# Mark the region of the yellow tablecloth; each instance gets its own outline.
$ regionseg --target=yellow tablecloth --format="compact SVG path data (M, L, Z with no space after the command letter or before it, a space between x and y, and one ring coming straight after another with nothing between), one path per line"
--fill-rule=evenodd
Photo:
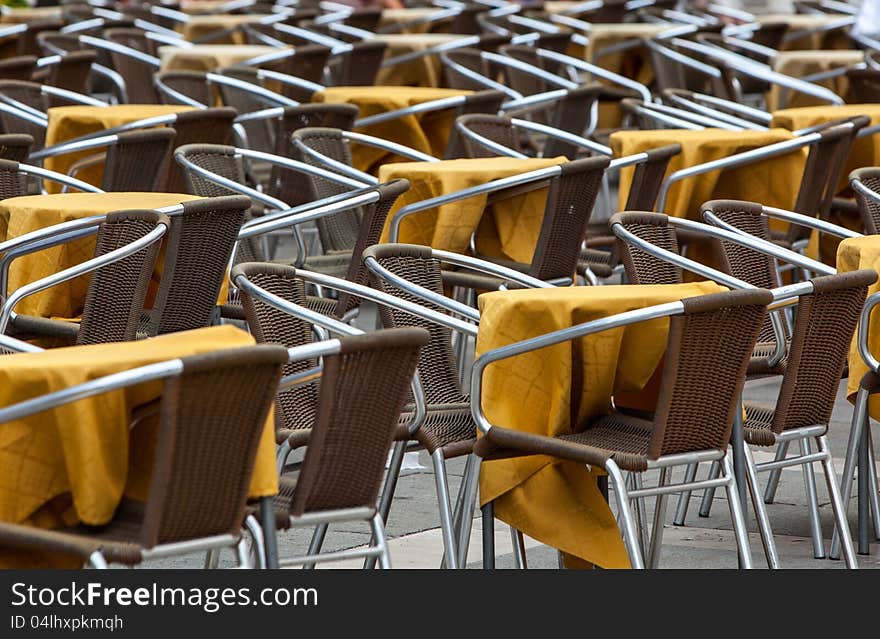
M171 205L198 198L194 195L162 193L70 193L64 194L25 196L0 201L0 241L18 237L30 232L75 219L126 209L152 209ZM9 291L13 291L28 283L47 276L91 258L94 252L95 238L89 237L20 257L11 264L9 274ZM89 278L84 276L51 288L24 299L14 310L19 313L44 317L75 318L82 314ZM154 278L157 282L161 270L161 263ZM220 293L225 301L225 290Z
M329 87L313 96L314 102L355 104L360 109L360 118L400 109L438 99L469 94L470 91L421 87L356 86L352 87ZM446 147L453 120L453 110L446 109L439 112L420 115L412 115L361 129L364 133L405 145L436 157L442 157ZM384 151L355 144L352 149L353 161L356 168L375 173L380 165L400 158Z
M81 136L97 132L146 118L192 110L193 107L178 105L125 104L104 107L90 106L68 106L49 108L48 113L48 126L45 145L50 146ZM76 161L102 151L102 148L86 151L66 154L46 159L44 163L45 168L65 174ZM103 163L82 170L75 176L79 179L99 187L103 177ZM58 193L62 188L54 183L47 183L47 190L51 193Z
M792 50L779 52L772 62L773 69L782 74L798 78L832 70L837 68L853 66L864 61L864 52L856 50ZM821 105L827 105L826 101L798 92L784 90L778 85L773 85L766 100L771 111L777 109L781 106L790 107ZM845 77L841 76L818 83L843 97L847 90L847 82ZM783 95L786 103L782 104Z
M235 28L244 23L257 22L267 17L267 14L215 14L213 15L191 16L188 21L181 26L182 35L186 40L193 41L219 31ZM247 42L244 35L239 29L221 38L211 41L217 44L223 43L243 45Z
M408 23L414 20L419 20L428 18L433 15L440 12L442 9L434 7L409 7L405 8L387 8L383 9L379 24L380 28L396 25ZM426 33L433 23L427 22L412 27L408 27L401 32L403 33Z
M601 50L634 39L651 39L671 27L667 24L663 25L642 23L604 24L592 24L588 34L588 45L585 52L586 60L598 64L604 68L630 77L644 84L650 83L653 78L653 71L645 48L641 46L616 53L601 56Z
M275 52L279 48L263 45L227 44L204 44L191 47L159 46L158 51L162 70L187 70L203 72L234 65L260 55Z
M841 14L784 14L775 13L758 15L757 22L764 24L783 22L789 24L789 33L799 31L812 29L830 24L848 16ZM782 49L804 49L808 48L815 49L847 49L852 47L844 30L836 30L832 32L818 33L783 44Z
M483 377L483 409L490 422L499 426L549 436L573 433L582 423L609 411L614 393L642 390L654 373L664 353L669 320L664 318L594 335L576 342L567 342L492 364ZM486 462L482 464L480 498L482 504L495 499L495 516L534 538L560 550L602 567L617 568L629 566L617 525L596 484L596 473L581 465L540 456ZM582 287L495 292L479 296L481 317L476 347L476 356L505 345L614 314L721 290L715 283L703 282L678 285Z
M478 196L414 214L406 218L401 225L397 241L430 246L459 253L467 253L470 235L479 228L478 244L482 253L510 259L524 263L530 263L540 231L548 189L542 188L522 195L500 201L490 207L491 214L484 216L487 199L486 195ZM506 177L566 162L566 158L530 159L498 158L449 160L435 163L421 162L409 162L383 165L378 172L381 183L398 177L410 180L410 189L400 196L388 216L382 238L387 242L390 222L395 212L406 205Z
M841 241L838 247L836 265L838 272L849 272L861 269L873 269L880 272L880 236L866 236L859 238L852 238ZM857 337L855 334L850 347L848 360L847 397L850 401L854 401L862 377L869 371L859 354L857 346ZM880 316L875 312L872 317L869 333L869 349L876 357L880 355ZM869 414L875 419L880 419L880 395L874 394L869 397ZM880 283L873 283L868 290L868 296L880 291Z
M436 87L443 87L442 65L439 56L425 56L412 61L381 69L376 80L376 85L393 86ZM387 46L385 57L386 59L424 50L443 44L457 40L467 36L448 34L416 33L418 34L385 34L376 36L375 40L385 42Z
M80 522L97 526L109 521L123 495L143 500L148 493L155 443L155 420L149 420L130 430L131 410L161 397L162 382L153 382L79 401L28 418L3 424L0 433L0 520L46 527ZM253 344L252 336L229 325L171 334L137 342L79 346L42 352L3 356L0 371L0 405L5 406L111 374L170 359ZM277 493L277 474L274 458L274 422L271 411L260 442L249 493L255 498Z
M43 7L15 8L0 14L0 23L7 24L18 24L41 20L52 19L57 19L62 17L62 8L59 6L47 6Z
M795 201L806 156L804 152L794 152L772 159L735 169L711 172L683 180L673 185L670 189L663 212L676 217L698 219L699 207L703 202L716 198L727 198L747 200L791 210ZM619 131L611 134L611 145L617 157L643 152L676 142L682 146L682 152L671 159L666 176L680 169L722 158L762 146L792 139L792 134L787 130L775 128L767 131L730 131L715 129L693 130L664 129L639 131ZM621 169L619 197L620 207L626 203L634 168Z

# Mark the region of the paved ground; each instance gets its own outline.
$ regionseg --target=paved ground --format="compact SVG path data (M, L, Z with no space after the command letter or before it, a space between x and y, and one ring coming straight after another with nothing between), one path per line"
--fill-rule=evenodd
M393 565L397 568L434 568L439 566L442 551L432 469L427 454L421 453L419 459L424 468L406 471L399 484L388 527ZM685 527L674 527L671 522L677 497L672 498L668 509L660 565L666 568L736 568L735 546L723 494L719 493L709 518L697 516L700 494L695 492ZM775 503L768 507L782 566L788 568L841 569L844 562L813 558L801 469L784 471ZM844 385L841 386L829 437L837 471L841 471L852 407L843 398ZM324 549L351 548L367 543L369 534L365 527L341 525L331 528ZM530 539L527 543L527 560L530 568L557 568L557 556L554 550ZM282 555L301 553L307 548L309 532L302 530L280 534L279 544ZM497 567L513 567L509 530L499 522L496 528ZM747 397L756 401L772 401L778 383L768 379L747 388ZM832 529L832 515L824 484L819 481L820 508L827 549ZM480 521L476 519L470 549L469 568L478 568L481 562ZM860 568L880 568L880 543L872 545L870 556L859 556ZM455 460L449 464L451 491L456 494L463 469L463 461ZM756 567L765 567L759 536L751 534L752 553ZM202 559L198 557L159 564L165 566L200 567ZM326 567L356 568L361 562L346 562ZM851 524L855 527L855 504L851 503L849 511ZM756 451L757 460L769 459L769 453ZM232 556L223 556L222 565L231 565ZM750 515L750 531L757 531L754 520Z

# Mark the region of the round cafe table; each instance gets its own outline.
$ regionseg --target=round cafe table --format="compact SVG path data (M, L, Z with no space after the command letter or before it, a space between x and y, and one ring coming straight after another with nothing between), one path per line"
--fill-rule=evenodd
M277 47L262 45L228 44L206 44L189 47L163 46L158 47L158 54L162 70L185 70L206 72L219 68L234 65L254 57L278 51Z

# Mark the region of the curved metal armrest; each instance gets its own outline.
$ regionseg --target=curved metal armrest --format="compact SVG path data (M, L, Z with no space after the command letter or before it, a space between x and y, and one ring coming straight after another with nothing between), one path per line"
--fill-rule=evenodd
M352 50L352 45L341 40L300 27L287 24L280 23L275 25L275 29L286 34L295 36L310 42L330 48L333 53L340 53Z
M685 99L679 96L672 95L669 99L678 109L695 113L740 129L763 130L767 129L766 125L757 123L751 120L744 119L695 101ZM769 124L771 115L761 112L767 116L766 123Z
M723 158L684 168L674 172L665 179L661 187L658 199L657 210L663 212L669 190L673 184L679 181L716 170L739 167L750 163L775 157L796 151L820 140L821 136L817 133L813 133L790 140L774 143L739 153Z
M652 103L653 104L640 105L639 108L642 108L653 114L659 113L683 120L707 128L716 128L728 130L741 130L744 128L738 124L731 123L722 118L718 118L662 104Z
M600 154L610 156L612 152L611 148L578 135L554 127L531 121L514 118L511 122L519 128L539 133L549 137L558 139L578 146Z
M880 193L876 192L864 185L861 181L851 178L849 182L852 189L857 193L869 200L880 204Z
M555 288L555 285L501 265L474 257L438 249L432 249L432 255L443 262L464 267L491 276L507 280L528 288Z
M387 68L422 58L441 54L441 53L459 48L467 47L479 44L480 39L479 36L462 36L461 38L427 48L422 50L410 52L384 59L380 67Z
M417 161L436 162L440 159L398 143L391 142L377 137L361 133L351 131L347 131L342 134L348 141L390 152Z
M8 297L0 310L0 334L5 332L15 307L22 299L63 282L68 281L134 254L160 240L166 234L167 226L163 223L159 223L155 229L127 245L68 268L36 281L30 283L19 288Z
M417 115L447 109L456 108L464 104L468 98L465 95L454 96L432 100L411 106L381 113L359 119L354 122L354 128L362 128L379 123L397 119L411 115Z
M529 156L516 150L503 145L482 135L468 128L462 122L455 122L455 129L462 137L470 140L479 145L500 156L524 159L528 158Z
M87 95L49 85L41 85L41 92L42 94L67 100L79 104L90 106L94 106L105 107L110 105L106 102L102 101Z
M558 176L561 168L557 165L491 181L486 183L451 193L438 196L410 204L401 208L392 216L389 229L389 237L391 242L398 242L399 228L401 223L404 218L412 214L479 195L486 194L503 189L542 181Z
M82 35L78 37L80 42L94 48L105 50L114 53L120 54L157 69L161 68L161 62L159 58L130 47L103 39L87 35Z
M547 49L538 49L537 52L540 57L568 65L580 71L584 71L598 77L638 93L644 102L652 102L652 95L648 88L636 81L598 66L576 58Z
M124 132L141 129L172 124L177 121L177 114L167 114L145 118L118 126L79 136L34 152L29 155L29 160L37 160L63 153L71 152L68 150L60 150L79 143L117 135ZM78 147L70 150L81 150L93 147Z
M24 341L20 340L8 335L0 335L0 349L5 349L13 352L13 353L36 352L41 352L46 350L42 348Z
M153 81L154 86L157 90L175 103L177 103L201 109L205 109L209 106L202 103L174 89L163 82L162 82L158 76L154 76Z
M440 56L442 64L468 79L489 90L499 91L513 99L522 99L524 96L517 91L505 85L468 68L452 60L441 52Z
M309 90L315 93L322 91L326 88L325 86L299 77L279 72L266 69L259 69L256 76L261 79L266 79L276 81L282 84L293 86Z
M220 85L227 86L250 94L272 104L283 106L298 106L300 103L283 95L256 84L251 83L240 79L214 72L210 72L206 74L206 78L210 83Z
M804 29L794 30L786 33L782 40L785 44L814 35L828 32L852 26L856 20L855 16L850 16L833 21L823 25Z
M820 219L773 207L762 206L762 212L765 216L809 228L841 238L851 238L862 237L862 234ZM704 219L711 224L731 231L746 234L742 230L725 222L712 213L704 210L702 214Z
M716 105L719 111L723 113L722 109L727 109L741 115L745 118L749 118L763 124L769 126L772 121L772 114L757 108L705 94L695 93L694 97L703 102Z
M876 292L867 298L861 313L860 319L857 331L857 344L859 353L864 363L868 366L870 370L876 372L880 371L880 363L870 350L869 339L871 317L874 309L880 301L880 292Z
M236 148L236 152L243 157L269 163L284 168L309 174L356 189L372 186L373 182L366 182L354 179L302 162L281 156L249 149Z
M48 125L48 119L43 115L39 115L23 110L5 102L0 101L0 111L11 116L27 121L29 123L40 127L46 129Z
M84 192L100 193L104 193L103 190L90 184L72 177L40 167L20 163L18 166L19 171L27 175L31 175L39 177L43 180L48 180L59 183L66 187L72 187Z
M517 71L527 74L545 82L563 89L574 89L580 86L576 82L563 78L532 65L521 61L515 58L489 52L483 52L481 55L482 58L498 66L514 69Z
M100 135L63 142L41 150L30 155L29 159L34 160L38 160L76 152L84 151L102 147L109 146L116 143L118 139L117 135L113 134L108 135L100 131Z

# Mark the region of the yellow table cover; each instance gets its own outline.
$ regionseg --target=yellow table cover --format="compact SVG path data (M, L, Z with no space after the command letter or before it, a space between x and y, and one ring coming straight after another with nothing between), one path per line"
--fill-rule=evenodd
M408 107L438 99L469 94L469 91L423 87L377 86L366 87L357 86L353 87L329 87L313 96L314 102L355 104L359 109L361 118ZM453 111L448 108L438 112L408 116L361 129L363 133L401 144L436 157L442 157L446 147L453 122ZM381 150L354 144L352 150L354 167L375 174L380 165L402 158Z
M386 86L443 87L442 63L438 55L424 56L412 61L380 69L375 84ZM385 59L421 51L466 37L462 35L425 33L405 34L380 34L373 39L387 43Z
M269 16L265 14L213 14L192 16L181 27L182 34L185 40L193 42L201 38L217 32L235 28L244 23L257 22ZM223 43L228 44L246 45L246 37L239 29L219 39L212 39L212 43L219 44Z
M193 107L178 105L125 104L104 107L92 106L73 106L53 107L48 110L48 125L45 145L50 146L85 135L137 121L146 118L192 110ZM103 149L93 149L85 151L66 154L45 159L44 167L65 175L76 161L99 152ZM81 170L75 177L100 188L103 176L103 163ZM47 182L47 190L51 193L58 193L61 187L55 183Z
M491 206L489 215L485 215L487 196L481 195L413 214L402 221L397 241L404 243L418 244L459 253L467 252L471 234L479 228L478 243L482 253L530 264L540 231L548 189L542 188L530 192L500 201ZM563 163L567 160L561 156L556 158L539 159L495 158L448 160L434 163L424 162L408 162L383 165L379 171L380 183L397 178L407 178L410 182L410 189L399 197L388 215L381 241L389 241L390 222L395 212L404 206L495 180Z
M7 24L18 24L50 19L60 19L62 16L62 8L59 6L46 6L42 7L12 8L7 11L0 13L0 23Z
M873 235L856 238L843 239L838 246L836 265L838 272L849 272L862 269L871 269L880 272L880 236ZM854 335L850 348L848 360L847 397L852 403L858 391L861 379L869 369L860 356L857 347L857 335ZM868 336L869 349L875 357L880 356L880 315L875 312L872 316ZM872 394L869 398L869 415L875 419L880 419L880 395ZM868 296L880 291L880 283L873 283L868 290Z
M98 526L109 521L123 495L142 500L147 497L155 443L155 419L130 429L131 410L161 397L162 382L153 382L75 402L38 415L3 424L0 435L0 521L49 527L79 522ZM107 375L166 360L255 343L249 334L232 326L218 326L171 334L140 341L71 347L42 352L2 356L0 371L0 405L6 406ZM274 420L271 411L260 442L249 492L252 497L270 496L277 492L277 472L274 459Z
M809 30L828 25L844 18L851 17L844 14L799 14L770 13L757 15L757 22L765 24L784 22L789 25L789 33L805 30ZM815 33L782 44L782 50L825 49L850 49L852 46L845 29L838 29L834 31Z
M278 51L277 47L263 45L227 44L204 44L191 47L159 46L158 51L162 70L186 70L203 72L234 65L257 56Z
M597 64L607 69L634 79L644 84L649 84L653 79L653 72L649 57L645 48L641 46L615 53L601 55L601 50L635 39L650 39L669 29L670 25L644 23L600 24L592 24L588 34L588 44L585 52L586 60Z
M833 70L837 68L853 66L864 61L864 52L856 50L792 50L779 52L772 62L773 69L780 73L797 78ZM771 111L784 107L789 108L804 106L827 106L828 102L799 92L786 90L774 83L767 97L767 104ZM844 75L817 83L833 91L842 97L846 96L848 83ZM784 105L781 99L785 96Z
M397 25L409 23L415 20L419 20L426 19L442 11L442 8L432 7L405 7L403 8L384 8L382 12L379 24L380 29L389 27L393 25ZM406 27L401 33L425 33L433 25L429 21L413 26Z
M572 433L589 420L608 412L615 393L641 391L657 369L665 350L668 321L667 317L612 330L503 360L489 366L484 373L482 407L492 425L550 436ZM480 503L495 500L495 516L539 541L591 563L608 568L623 568L629 564L614 517L597 487L596 476L603 471L542 456L483 462L480 483ZM483 294L479 299L481 317L476 346L476 356L506 345L618 313L723 290L711 281L674 285L637 285L518 290Z
M0 242L60 223L94 215L129 209L155 209L198 198L194 195L163 193L77 193L25 196L0 201ZM90 259L94 253L96 239L92 236L19 257L11 264L9 272L9 287L10 293L26 284ZM75 318L82 314L89 277L84 276L63 283L24 299L15 308L18 313L47 317ZM154 278L156 282L161 274L161 259ZM221 299L225 300L226 294L224 285Z

